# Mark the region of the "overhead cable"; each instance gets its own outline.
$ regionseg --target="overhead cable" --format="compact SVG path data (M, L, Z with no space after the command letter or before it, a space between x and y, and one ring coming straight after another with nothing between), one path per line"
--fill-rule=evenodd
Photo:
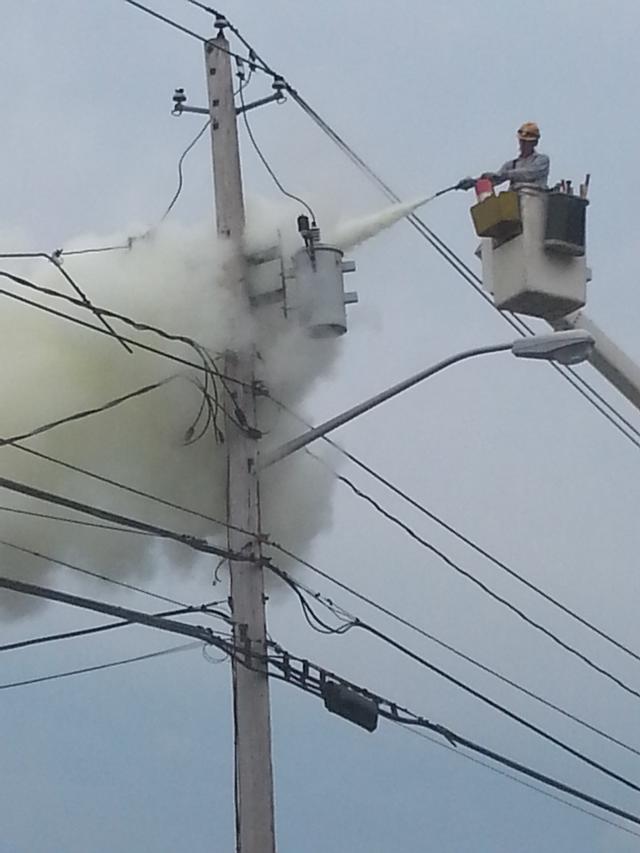
M310 205L302 198L292 193L285 188L259 146L257 142L248 118L243 89L240 87L239 93L242 109L242 115L249 139L255 151L264 167L281 193L286 197L295 201L302 205L310 215L313 224L316 222L316 217L314 212Z
M296 657L276 644L270 643L276 654L268 656L268 661L278 672L270 672L271 676L294 686L316 697L323 696L323 686L329 681L336 681L376 703L379 716L390 721L431 731L443 738L452 746L463 746L470 750L550 787L630 821L640 826L640 817L564 783L456 733L448 727L435 723L402 707L398 703L383 697L306 659Z
M211 375L229 382L246 386L246 383L215 370L209 365L196 362L155 347L138 340L122 336L122 339L134 347L160 356L177 363L191 367L207 375ZM0 295L4 296L62 319L104 335L110 335L108 331L79 318L7 290L0 288ZM192 339L187 339L181 335L174 335L144 324L137 324L138 330L154 332L166 339L189 344L197 353L200 346ZM40 288L29 281L27 285L36 289ZM5 272L0 271L0 276L13 277ZM52 295L63 296L54 290Z
M0 690L7 690L45 683L83 674L106 670L128 664L150 660L201 647L201 642L189 642L155 652L143 654L96 665L79 668L42 676L10 682L0 683Z
M93 313L115 339L120 342L125 350L132 354L130 346L123 340L104 317L102 312L94 306L80 287L67 271L63 269L60 260L44 252L33 252L29 253L0 253L0 258L11 259L43 258L52 264L71 286L78 295L83 305Z
M184 33L206 44L206 39L197 33L185 27L174 20L167 17L135 0L123 0L128 4L139 9L149 15L159 20L175 29Z
M130 583L120 579L111 577L64 560L55 557L50 554L39 551L34 548L0 539L0 545L13 550L36 558L50 564L59 566L89 577L126 589L157 600L183 607L187 606L184 602L176 599Z
M189 336L176 333L171 333L159 327L133 319L127 316L105 308L97 308L93 307L102 314L120 321L138 331L148 332L169 341L182 343L190 347L199 354L205 347ZM39 285L30 280L6 271L0 270L0 276L7 278L18 285L47 296L64 301L81 308L87 308L86 304L81 300L74 298L54 289ZM234 381L233 377L224 374L210 367L206 372L212 373L230 382ZM138 342L123 338L127 342L139 347ZM236 382L240 384L247 385L247 383Z
M626 833L640 838L640 833L607 818L595 812L580 806L558 795L530 783L510 773L492 765L488 762L466 753L449 744L441 741L423 731L405 726L400 723L395 723L398 729L408 734L416 736L433 745L443 749L460 758L471 762L511 781L563 805Z
M0 645L0 652L13 651L49 643L93 635L132 625L132 622L124 620L76 630L40 636L28 639ZM217 615L220 619L222 615L210 609L208 604L199 606L187 606L154 614L160 617L169 617L187 615L197 613L205 613L209 615Z
M96 414L110 410L130 400L144 395L160 388L177 378L185 378L174 375L153 383L148 384L124 395L119 396L101 405L77 412L45 424L26 432L5 438L0 437L0 447L10 445L42 434L63 425L79 421Z
M498 712L586 764L632 789L640 792L640 785L615 772L518 714L462 681L415 652L407 646L395 640L387 634L353 615L349 627L358 628L367 632L376 637L397 651L418 663ZM284 571L272 566L272 570L280 577L285 579L290 586L295 586L296 581Z
M257 534L239 526L174 502L140 489L131 486L115 479L107 477L89 469L76 465L42 452L17 444L12 444L13 448L29 455L84 475L97 481L150 500L156 503L211 522L222 527L227 527L255 538Z
M494 555L422 504L341 445L327 437L326 442L360 468L434 522L502 570L582 625L597 635L636 660L640 661L640 655L623 643L585 618L499 559ZM334 471L337 477L341 480L341 475Z
M0 588L30 596L60 603L114 617L128 623L145 625L160 630L189 637L218 647L224 652L234 652L227 641L221 639L209 628L176 621L169 618L115 605L49 588L5 577L0 577Z
M632 753L640 756L640 750L570 712L484 664L436 636L386 608L368 599L364 599L366 603L388 616L398 623L440 646L466 662L504 683L537 702L569 719L587 730ZM321 603L337 616L341 623L341 628L323 631L322 633L340 634L357 626L358 619L353 614L315 590L309 588L299 581L288 576L288 584L297 589L299 599L304 599L299 590L304 590L316 601ZM304 614L311 627L315 628L308 617L307 612L310 608L306 607ZM277 575L286 574L282 570L278 570ZM363 599L354 590L353 594Z
M317 696L321 690L321 683L328 677L335 679L364 695L374 698L378 704L378 711L381 716L404 724L428 729L445 738L449 743L463 746L511 769L613 814L640 825L640 817L626 811L513 760L470 740L443 726L411 712L396 703L374 694L306 660L296 658L271 642L270 647L279 654L269 654L264 662L275 667L278 672L269 674ZM218 636L209 629L161 618L124 608L117 607L93 600L6 578L0 578L0 587L27 594L114 616L174 633L182 634L217 647L227 654L234 657L244 665L253 668L248 659L243 659L234 648L231 641ZM302 665L301 673L296 673L291 665L298 660ZM311 674L312 669L319 674L319 678Z
M342 445L327 436L323 436L323 440L336 451L439 526L451 534L502 570L576 621L633 658L640 662L640 655L608 633L557 599L498 558L469 537L462 533L458 529L414 498ZM368 496L361 493L349 479L340 474L323 460L307 448L308 454L318 462L330 470L335 477L346 485L359 497L368 500ZM270 396L272 402L308 429L313 429L313 425L289 407Z
M435 555L458 574L470 581L488 596L508 609L533 628L546 636L557 645L582 661L589 667L614 683L628 693L636 698L640 698L640 692L631 687L625 682L595 662L591 658L569 643L563 640L554 632L547 628L505 597L496 592L490 587L447 555L439 548L419 534L401 519L387 510L375 499L357 487L349 480L339 475L341 480L351 488L353 492L366 501L381 515L404 531L412 539Z
M44 490L4 477L0 477L0 488L4 488L10 491L63 506L94 517L151 533L161 538L172 540L198 551L216 555L227 559L248 562L255 561L259 558L233 551L209 544L206 540L186 533L182 533L147 523L138 519L116 513Z

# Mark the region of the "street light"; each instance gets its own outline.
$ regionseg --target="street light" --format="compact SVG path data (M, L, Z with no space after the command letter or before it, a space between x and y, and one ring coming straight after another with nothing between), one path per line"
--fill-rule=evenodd
M581 328L541 335L536 335L518 339L512 342L473 348L451 356L380 393L290 440L262 457L259 463L259 469L264 469L288 456L312 442L406 390L450 366L459 362L476 356L510 350L517 358L539 359L567 364L576 364L589 358L595 343L593 337Z

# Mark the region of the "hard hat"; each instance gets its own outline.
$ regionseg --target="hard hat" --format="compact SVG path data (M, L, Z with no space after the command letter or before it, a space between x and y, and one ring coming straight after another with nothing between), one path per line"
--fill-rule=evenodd
M537 141L540 137L540 131L538 125L534 122L524 122L518 130L517 133L519 139L529 141Z

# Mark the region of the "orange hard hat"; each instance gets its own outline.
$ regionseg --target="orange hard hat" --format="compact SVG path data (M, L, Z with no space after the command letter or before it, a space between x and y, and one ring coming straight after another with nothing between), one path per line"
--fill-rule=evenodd
M540 131L538 125L534 122L524 122L518 130L517 133L519 139L529 141L537 141L540 137Z

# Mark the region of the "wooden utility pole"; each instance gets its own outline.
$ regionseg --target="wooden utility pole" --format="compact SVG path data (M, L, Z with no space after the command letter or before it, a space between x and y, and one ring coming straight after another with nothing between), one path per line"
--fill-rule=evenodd
M228 528L228 549L246 554L249 562L230 561L230 593L235 647L245 660L249 656L251 669L233 660L233 702L235 746L236 853L275 853L274 810L269 691L268 677L264 657L267 651L263 568L254 561L261 551L258 537ZM242 242L245 222L237 125L229 44L222 31L205 45L205 54L212 142L216 214L218 235L231 241L232 249L225 271L227 286L239 290L250 309ZM253 388L255 351L243 344L226 358L225 373L242 384L226 382L228 391L235 398L226 405L227 491L227 521L236 528L257 533L259 529L259 493L256 464L256 441L239 427L234 412L241 412L250 424L255 424L255 396Z

